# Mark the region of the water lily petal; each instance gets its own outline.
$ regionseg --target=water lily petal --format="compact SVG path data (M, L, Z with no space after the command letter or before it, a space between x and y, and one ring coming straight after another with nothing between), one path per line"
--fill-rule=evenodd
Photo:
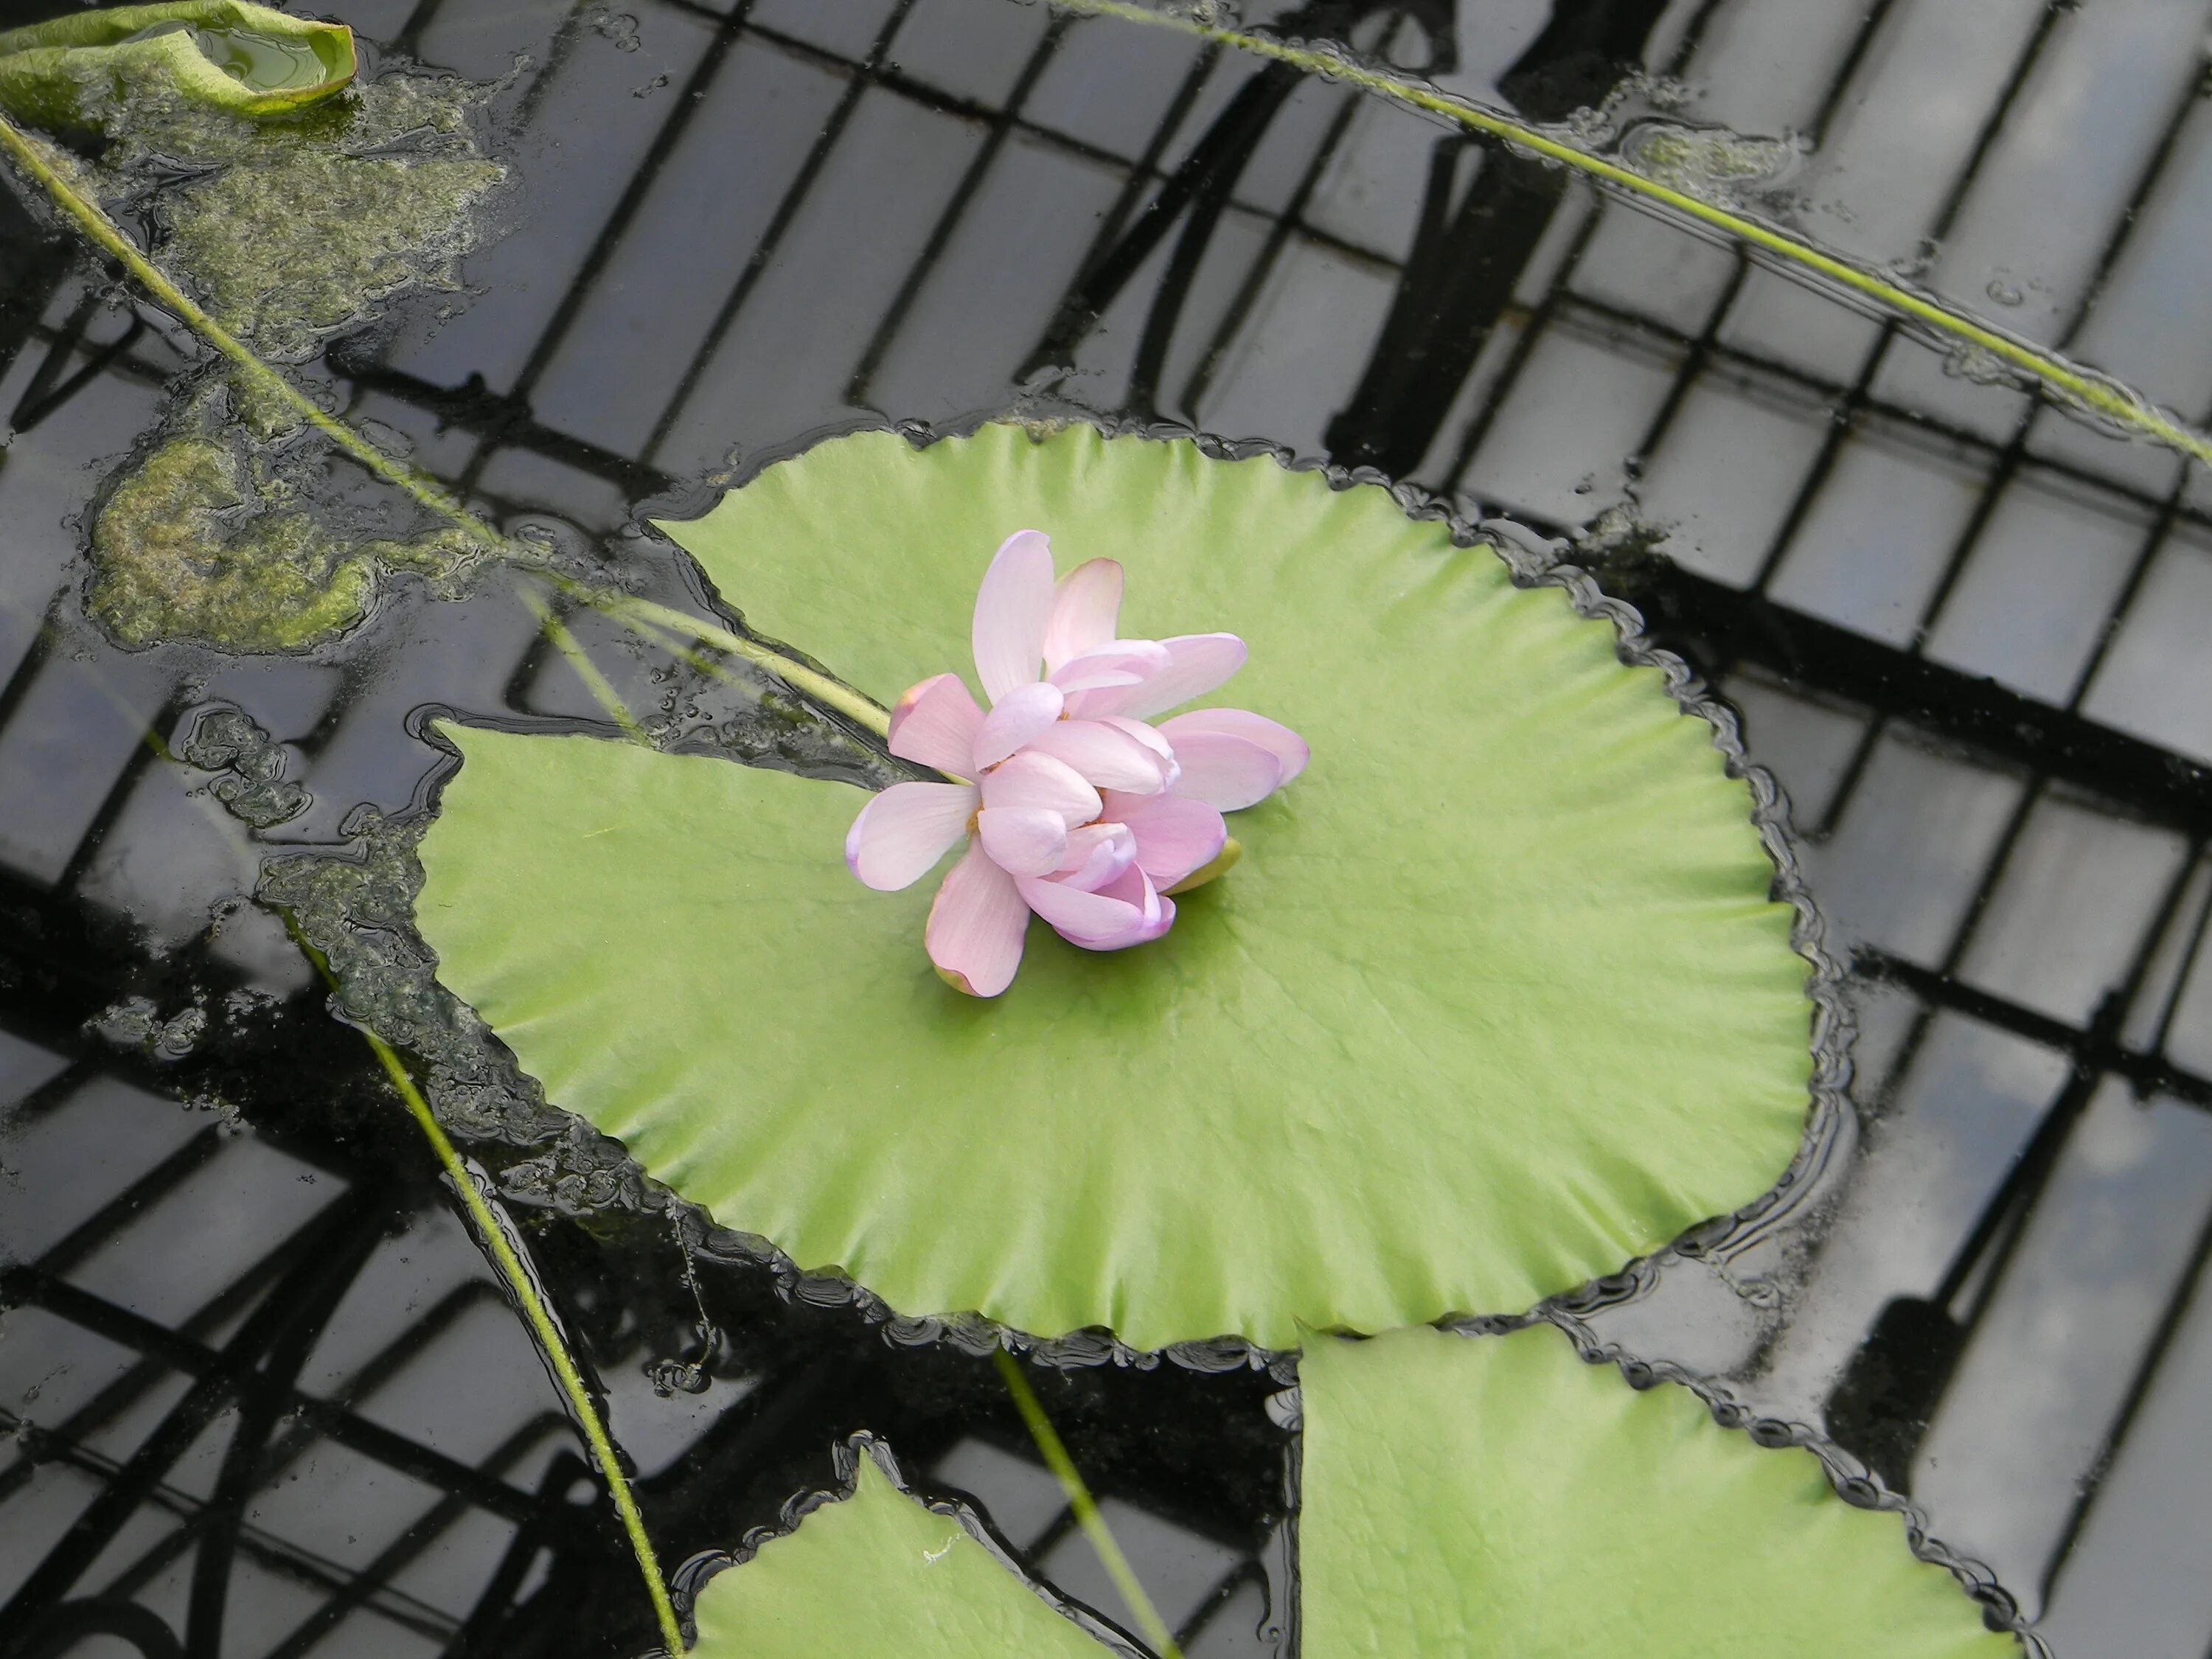
M1076 657L1114 640L1123 591L1123 568L1117 561L1101 557L1080 564L1059 580L1044 641L1043 658L1048 674Z
M1022 529L1008 538L998 550L979 589L972 623L971 642L980 681L994 706L1018 689L1037 681L1054 599L1054 578L1048 540L1041 532Z
M1171 637L1160 642L1170 652L1170 663L1138 686L1086 692L1081 712L1089 718L1110 714L1141 719L1164 711L1212 691L1238 671L1246 660L1247 650L1242 639L1232 634L1217 633Z
M925 941L928 955L942 977L962 992L979 997L996 997L1011 983L1021 961L1030 912L1016 886L1016 879L991 860L980 844L975 842L939 886L927 921Z
M1171 753L1164 758L1167 746L1163 740L1157 749L1111 723L1079 720L1058 720L1030 741L1030 751L1050 756L1065 763L1095 787L1141 795L1155 793L1166 786Z
M1057 869L1066 854L1069 835L1067 821L1058 811L1039 807L986 807L977 817L977 832L985 851L994 863L1017 876L1043 876Z
M1172 738L1182 770L1176 793L1200 800L1224 812L1250 806L1271 793L1283 781L1283 763L1274 752L1242 737L1211 732L1184 732Z
M1115 641L1071 659L1047 676L1071 696L1082 690L1138 684L1169 666L1172 657L1164 646L1154 641Z
M1095 893L1120 878L1135 860L1139 845L1134 833L1122 823L1102 821L1084 825L1068 832L1067 847L1056 877L1065 885Z
M902 696L890 715L887 746L892 755L957 775L967 775L972 765L975 742L985 717L967 687L956 674L943 673L915 685Z
M1099 722L1121 732L1146 747L1158 757L1163 769L1163 787L1173 789L1180 776L1180 763L1169 740L1158 731L1144 721L1121 715L1101 716Z
M1006 694L979 725L972 749L969 775L974 775L1016 753L1058 720L1064 704L1061 691L1049 682L1033 681Z
M1289 727L1258 714L1242 709L1214 708L1180 714L1161 722L1158 730L1171 743L1180 744L1182 735L1194 732L1218 732L1244 738L1273 752L1283 764L1283 773L1278 787L1290 783L1306 768L1310 752L1306 741Z
M1130 796L1111 793L1105 796L1101 812L1109 820L1125 823L1138 837L1137 865L1161 887L1171 887L1187 875L1211 862L1222 850L1228 832L1220 811L1201 800L1177 794Z
M1121 950L1159 938L1171 927L1176 913L1173 902L1159 893L1141 868L1133 866L1105 888L1084 897L1104 902L1079 908L1062 897L1052 898L1071 919L1068 927L1054 926L1063 938L1082 948L1101 951ZM1045 886L1065 885L1050 882L1033 884ZM1039 913L1051 921L1053 918L1040 908Z
M1040 809L1056 812L1069 829L1097 817L1102 805L1100 793L1071 767L1050 756L1030 750L1018 755L994 770L984 780L981 799L988 807L1012 809Z
M1140 905L1109 894L1087 891L1053 880L1017 877L1016 884L1020 896L1036 913L1072 942L1087 945L1091 939L1117 939L1144 926L1147 919Z
M846 860L854 874L867 885L884 891L903 889L921 878L966 831L969 821L977 810L978 791L968 785L914 781L895 785L872 796L853 822L845 843Z

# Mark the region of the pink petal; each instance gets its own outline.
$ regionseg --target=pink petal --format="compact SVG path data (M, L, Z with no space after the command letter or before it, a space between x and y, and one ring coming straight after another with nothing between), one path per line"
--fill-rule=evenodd
M873 796L855 818L846 840L846 859L854 875L868 886L883 891L902 889L920 879L967 830L969 821L977 810L978 790L968 785L915 782L898 783Z
M1032 681L1007 693L980 723L971 750L970 763L963 775L973 776L1015 753L1059 720L1064 702L1060 689L1048 682Z
M1053 603L1042 653L1048 673L1079 655L1093 650L1114 639L1123 590L1123 568L1115 560L1101 558L1083 562L1059 581Z
M1030 912L1010 875L990 860L979 843L974 845L946 876L935 897L926 929L926 949L941 975L963 993L980 997L995 997L1009 985L1020 963Z
M1066 854L1069 835L1068 825L1060 813L1039 807L985 807L977 817L977 832L985 851L994 863L1016 876L1042 876L1057 869Z
M1090 717L1109 714L1140 718L1163 712L1212 691L1237 671L1246 659L1246 646L1237 635L1222 633L1180 636L1160 641L1170 652L1170 663L1139 685L1085 693L1081 712Z
M1134 685L1166 668L1171 660L1166 647L1152 641L1113 641L1097 649L1076 656L1049 672L1048 678L1070 695L1085 690Z
M1109 896L1121 898L1137 907L1141 919L1137 932L1114 943L1090 945L1095 949L1117 949L1159 937L1169 930L1175 918L1176 906L1138 866L1101 890Z
M994 707L1016 689L1036 682L1054 599L1053 568L1048 540L1041 532L1022 529L1008 538L1000 547L981 584L973 618L970 641L981 684Z
M1031 741L1030 750L1060 760L1098 788L1120 790L1138 794L1154 793L1165 786L1164 763L1153 747L1107 722L1064 719L1057 721Z
M1305 740L1290 728L1264 716L1242 709L1218 708L1188 712L1162 721L1158 729L1171 743L1180 744L1182 734L1191 732L1216 732L1240 738L1271 750L1283 764L1279 786L1288 784L1305 769L1310 758L1310 748Z
M1194 730L1178 734L1173 740L1182 770L1176 793L1200 800L1223 812L1250 806L1271 793L1282 781L1283 763L1274 752L1242 737Z
M1018 880L1018 887L1027 902L1071 943L1087 949L1106 951L1123 949L1161 937L1174 922L1175 905L1159 894L1140 869L1132 868L1104 890L1088 894L1051 881Z
M1102 803L1098 793L1073 769L1050 756L1032 750L1017 755L988 774L981 785L981 799L988 807L1014 810L1034 809L1054 811L1068 828L1097 817Z
M1140 906L1117 896L1088 891L1051 880L1018 877L1015 883L1022 897L1038 915L1073 942L1115 937L1144 925L1146 919Z
M1141 797L1108 794L1101 809L1107 820L1125 823L1138 837L1137 865L1161 887L1170 887L1218 856L1228 835L1220 811L1201 801L1174 793Z
M1163 770L1163 787L1172 789L1179 778L1180 765L1170 743L1159 731L1140 720L1120 715L1102 716L1099 722L1121 732L1150 750L1159 759Z
M890 714L887 746L892 755L963 777L969 773L977 732L986 717L957 674L944 673L916 684L902 696Z
M1066 851L1056 876L1063 884L1085 891L1097 891L1119 879L1134 861L1139 846L1134 834L1123 824L1101 821L1069 831Z

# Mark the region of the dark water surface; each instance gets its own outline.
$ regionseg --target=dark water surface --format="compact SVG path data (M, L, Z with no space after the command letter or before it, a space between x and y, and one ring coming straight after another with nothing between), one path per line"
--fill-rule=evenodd
M468 118L479 149L508 168L454 293L416 286L292 372L501 522L696 608L669 552L630 528L641 503L703 507L715 484L855 422L951 422L1020 404L1177 422L1382 471L1559 537L1741 710L1749 751L1784 784L1857 1021L1855 1133L1788 1215L1583 1305L1601 1339L1716 1381L1757 1413L1831 1437L1994 1578L2062 1656L2201 1659L2212 1651L2212 964L2200 964L2212 905L2212 497L2203 471L1966 374L1915 337L1546 168L1359 94L1152 32L1002 0L357 0L368 77L415 64L500 85ZM345 641L300 656L118 647L84 614L90 503L173 413L201 350L19 195L0 196L0 1650L43 1656L622 1655L656 1639L630 1561L548 1378L373 1062L253 890L272 851L346 848L414 801L436 760L411 712L605 718L501 572L450 601L404 578ZM1321 0L1242 15L1341 40L1535 119L1666 117L1783 137L1761 209L2111 372L2196 421L2212 406L2212 134L2203 1ZM839 1437L876 1430L927 1488L973 1497L1027 1563L1067 1593L1126 1620L985 1360L955 1341L896 1340L827 1288L716 1255L582 1142L474 1138L602 1395L665 1562L732 1545L830 1474ZM1102 1364L1039 1376L1043 1399L1187 1650L1204 1659L1290 1652L1285 1432L1267 1370ZM826 738L686 679L586 614L572 625L627 700L686 741L801 766L836 761ZM380 535L391 506L343 465L325 482Z

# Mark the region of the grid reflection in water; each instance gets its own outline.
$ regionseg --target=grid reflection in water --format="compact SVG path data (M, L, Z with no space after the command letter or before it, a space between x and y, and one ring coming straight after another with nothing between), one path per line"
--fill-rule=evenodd
M469 267L483 292L449 321L416 306L331 354L359 414L408 434L423 461L501 509L547 509L605 533L641 498L854 417L940 419L1006 404L1018 388L1367 464L1583 542L1582 556L1743 709L1749 749L1790 791L1816 892L1853 964L1865 1143L1826 1231L1674 1273L1650 1304L1600 1316L1600 1330L1725 1377L1764 1410L1826 1425L2016 1593L2062 1650L2196 1657L2212 1647L2212 1588L2173 1552L2205 1529L2212 1317L2200 1288L2212 1230L2212 971L2205 957L2212 690L2200 644L2212 592L2205 485L2163 451L2106 440L2028 392L1977 384L1914 338L1613 199L1360 95L1146 31L989 0L477 8L428 1L340 9L404 53L487 79L528 52L502 133L537 210ZM1891 0L1854 9L1752 0L1559 4L1506 9L1354 4L1255 9L1551 119L1595 102L1636 62L1698 88L1696 118L1802 137L1806 228L2112 371L2195 419L2212 410L2212 301L2200 278L2212 160L2200 8L2140 0L2095 9ZM212 970L278 995L301 989L298 969L250 911L206 934L209 897L240 891L267 840L330 841L355 804L404 807L425 762L400 721L420 702L597 714L526 616L493 594L345 664L219 666L211 686L289 744L316 807L270 836L179 809L177 778L140 738L188 707L173 661L101 653L95 674L37 619L68 623L84 471L151 426L183 354L161 319L108 307L75 260L24 227L0 333L0 407L12 410L0 508L27 533L0 579L0 855L11 909L65 938L90 915L125 912ZM528 1600L513 1539L575 1524L552 1430L493 1462L550 1400L526 1365L500 1431L418 1496L462 1506L391 1561L240 1528L232 1564L348 1607L337 1625L450 1648L486 1599ZM1018 1447L969 1439L928 1467L976 1496L1079 1595L1092 1592ZM264 1284L241 1264L238 1304L117 1304L69 1340L127 1366L126 1329L205 1368ZM129 1463L137 1397L7 1495L57 1506L7 1535L53 1537ZM1249 1634L1249 1551L1195 1532L1168 1583ZM146 1559L217 1492L221 1450L145 1488ZM465 1241L419 1209L423 1240L467 1279ZM315 1614L301 1612L228 1650L273 1651ZM1784 1287L1778 1313L1727 1288L1771 1272ZM110 1091L81 1065L46 1110ZM363 1177L310 1170L318 1201L336 1204ZM147 1174L120 1170L82 1194L88 1213Z

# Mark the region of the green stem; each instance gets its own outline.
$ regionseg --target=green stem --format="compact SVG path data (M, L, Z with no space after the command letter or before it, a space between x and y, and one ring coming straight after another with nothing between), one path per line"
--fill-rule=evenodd
M672 1658L686 1651L683 1633L641 1515L620 1464L618 1455L558 1328L488 1203L395 1051L378 1035L363 1028L363 1034L447 1173L494 1261L515 1296L578 1420L608 1488L644 1579L666 1650Z
M1136 1618L1145 1638L1162 1659L1183 1659L1181 1650L1109 1529L1091 1493L1015 1358L1002 1348L994 1350L994 1361L1022 1418L1112 1582Z
M1054 0L1066 10L1166 28L1357 86L1498 138L1723 231L1990 356L2043 384L2065 398L2209 465L2212 464L2212 438L2179 424L2125 386L1980 321L1972 315L1873 270L1825 252L1793 234L1678 190L1504 113L1474 105L1337 54L1216 26L1123 0Z
M796 689L882 738L888 735L890 717L887 710L855 690L787 656L678 610L636 597L612 594L574 583L572 589L587 602L635 626L640 623L687 635L770 671Z
M679 1659L687 1647L650 1538L614 1446L560 1330L490 1206L397 1052L374 1030L357 1026L450 1179L487 1252L516 1300L580 1428L609 1491L643 1578L668 1655ZM308 942L292 916L286 915L287 928L326 981L336 988L336 980L323 953Z
M93 242L121 264L149 294L226 356L248 386L280 400L364 466L495 551L506 551L505 539L426 475L386 453L345 422L326 412L258 356L171 281L91 199L76 188L37 141L0 115L0 144Z
M604 674L590 659L571 631L539 596L526 586L516 590L523 603L539 618L542 631L565 659L593 696L631 742L649 745L651 740Z

